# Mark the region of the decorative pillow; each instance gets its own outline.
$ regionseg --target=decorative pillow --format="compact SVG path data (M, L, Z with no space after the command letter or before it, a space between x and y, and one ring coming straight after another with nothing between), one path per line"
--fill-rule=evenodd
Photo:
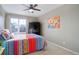
M4 29L2 32L2 36L3 36L5 40L8 40L13 38L13 34L11 33L10 32L8 29Z
M13 39L14 38L13 33L9 33L11 32L7 29L2 29L4 30L0 30L0 45L2 45L2 43L6 40Z

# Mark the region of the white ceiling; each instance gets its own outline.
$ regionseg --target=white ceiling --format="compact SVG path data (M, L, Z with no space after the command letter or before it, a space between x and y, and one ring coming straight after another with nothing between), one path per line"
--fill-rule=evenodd
M11 13L16 14L28 16L37 17L44 15L46 13L59 7L63 5L61 4L37 4L39 5L35 8L41 9L41 11L34 11L34 13L31 13L27 11L23 11L26 7L21 4L3 4L1 5L2 7L7 13ZM27 6L28 6L28 5L27 4Z

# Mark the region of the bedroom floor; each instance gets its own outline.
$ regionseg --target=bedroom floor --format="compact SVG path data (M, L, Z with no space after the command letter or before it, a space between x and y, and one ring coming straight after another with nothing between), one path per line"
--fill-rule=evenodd
M61 48L56 46L53 44L52 43L52 42L47 41L48 45L46 49L42 51L38 51L33 53L28 54L30 55L74 55L74 54Z

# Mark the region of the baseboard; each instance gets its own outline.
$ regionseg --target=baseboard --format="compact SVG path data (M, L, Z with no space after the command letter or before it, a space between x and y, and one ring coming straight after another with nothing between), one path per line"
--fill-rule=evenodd
M50 43L58 47L70 52L76 55L79 55L79 53L72 50L59 45L55 43ZM49 40L49 42L50 42L50 41Z

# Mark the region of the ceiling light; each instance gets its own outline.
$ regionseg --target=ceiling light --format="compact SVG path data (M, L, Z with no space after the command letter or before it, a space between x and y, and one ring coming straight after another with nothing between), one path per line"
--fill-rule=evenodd
M32 9L30 9L29 12L33 13L35 11Z

